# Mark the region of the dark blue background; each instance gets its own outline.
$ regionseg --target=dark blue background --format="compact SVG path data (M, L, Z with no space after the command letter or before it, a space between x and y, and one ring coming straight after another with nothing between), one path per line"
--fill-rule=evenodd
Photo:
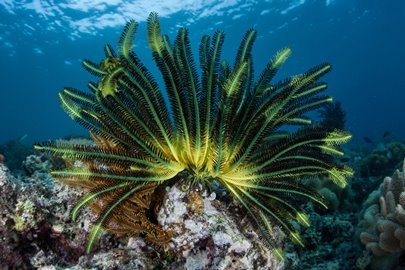
M216 28L226 32L223 56L232 62L237 47L245 31L252 26L258 30L258 37L254 49L256 76L277 50L287 46L292 48L293 54L279 74L278 79L301 72L321 62L331 62L334 70L325 79L329 84L329 93L342 103L347 113L347 128L355 134L354 141L360 141L364 135L377 140L387 130L395 134L398 139L405 139L405 122L403 117L405 100L405 0L386 1L368 0L359 1L349 0L335 0L331 5L325 5L325 1L308 1L284 14L280 13L293 1L257 1L249 7L234 13L226 13L200 18L189 25L194 53L197 49L202 34L213 34ZM83 33L72 41L69 25L61 25L60 29L56 28L47 29L48 22L59 18L45 18L32 10L17 9L12 13L0 4L0 143L27 134L27 141L43 141L74 133L86 133L83 129L69 118L59 106L56 95L65 85L85 90L87 81L95 79L81 68L80 59L87 58L97 62L103 57L102 48L105 43L115 44L121 30L120 26L104 28L93 35ZM161 19L163 31L174 37L174 29L196 15L186 11L179 11ZM145 22L141 21L136 40L136 51L158 77L158 72L153 66L146 42ZM71 11L68 16L85 16L82 11ZM43 54L35 53L35 48L40 48ZM267 14L260 15L263 10L270 10ZM25 24L32 26L35 30L28 29ZM231 18L238 14L243 15L238 18Z

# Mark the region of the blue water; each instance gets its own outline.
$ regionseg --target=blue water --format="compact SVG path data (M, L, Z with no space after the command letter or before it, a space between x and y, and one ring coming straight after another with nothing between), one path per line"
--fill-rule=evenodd
M292 48L293 54L279 74L278 79L304 71L308 68L322 62L331 62L334 68L333 72L324 78L329 84L329 93L337 100L341 101L347 114L347 127L355 136L353 141L361 141L363 135L378 140L385 131L391 131L398 139L405 138L405 124L403 119L405 99L405 0L382 1L378 0L356 1L352 0L244 1L202 1L172 0L153 5L150 0L126 1L119 0L103 1L55 1L51 0L23 1L0 0L0 142L16 139L26 133L28 141L42 141L56 138L69 134L86 134L85 130L71 120L58 105L57 94L65 85L85 90L87 81L96 79L82 69L80 61L86 58L98 62L103 58L103 46L106 42L115 45L123 25L130 19L136 19L140 24L134 48L138 54L153 71L155 75L159 76L153 65L146 41L145 20L151 11L159 12L163 31L174 38L177 27L186 26L189 30L194 52L196 53L202 34L212 34L217 28L226 32L223 56L232 63L236 49L246 29L253 27L259 32L254 51L256 76L277 50L287 46Z

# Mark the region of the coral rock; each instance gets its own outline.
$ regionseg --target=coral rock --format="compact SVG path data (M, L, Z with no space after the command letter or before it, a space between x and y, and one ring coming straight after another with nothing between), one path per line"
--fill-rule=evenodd
M43 185L53 179L42 170L49 164L41 157L28 157L30 169L29 176L13 177L4 165L0 163L0 269L59 269L63 268L72 270L91 269L263 269L283 269L285 264L274 256L271 249L264 245L248 221L241 216L243 226L237 225L235 217L229 214L228 205L215 199L215 193L201 192L184 191L176 185L168 188L157 218L158 224L174 234L165 252L147 244L140 238L115 238L105 232L99 240L98 249L87 256L84 252L85 243L93 217L89 209L83 209L84 213L77 222L71 222L69 215L72 209L72 202L76 201L81 193L56 182L52 185ZM275 243L281 244L284 239L281 232L274 228ZM232 209L237 209L236 205L231 204Z

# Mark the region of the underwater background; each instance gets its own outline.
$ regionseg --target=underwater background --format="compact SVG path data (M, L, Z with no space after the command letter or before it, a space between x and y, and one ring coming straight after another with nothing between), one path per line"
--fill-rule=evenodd
M247 29L253 27L259 32L253 53L256 71L260 71L275 52L284 47L291 47L293 54L276 79L304 71L306 67L325 62L332 63L333 70L327 77L329 92L336 100L341 102L347 118L346 128L355 135L352 142L363 143L363 136L377 141L387 130L398 138L405 138L405 129L401 115L405 94L405 80L403 63L405 58L405 2L401 0L385 1L372 0L354 1L349 0L243 1L232 0L224 1L68 1L22 1L0 0L0 71L1 81L0 102L1 123L0 142L18 138L27 134L26 140L31 142L57 138L70 134L85 134L84 130L76 124L61 110L57 101L57 94L65 85L84 90L88 81L94 78L81 67L81 59L91 59L97 62L102 56L102 45L108 43L114 43L122 26L130 19L134 19L140 23L140 29L136 37L135 51L141 56L149 67L153 67L151 55L147 48L146 37L144 30L146 17L152 10L158 13L169 34L174 35L178 27L185 26L190 30L192 49L197 50L202 34L211 34L218 29L226 32L224 59L232 60L240 40Z
M111 0L84 1L24 0L0 0L0 115L0 269L181 269L396 269L405 270L405 180L403 163L405 156L405 124L403 118L405 99L405 1L353 0L229 0L223 1L205 0L133 1ZM73 224L68 214L82 193L53 181L48 170L66 166L61 160L33 150L33 143L59 139L88 143L88 131L73 121L61 108L56 95L66 86L87 91L87 82L97 80L82 67L82 61L87 58L97 63L104 58L103 44L115 45L124 25L132 18L139 23L133 48L163 89L164 82L151 56L146 35L146 21L150 12L158 12L163 31L173 40L180 26L188 28L192 52L197 59L201 37L222 29L225 35L222 57L232 64L241 39L248 29L253 28L258 32L252 52L255 78L275 53L286 46L292 49L292 55L281 68L273 83L321 63L330 63L333 70L321 79L328 84L327 94L332 96L336 104L308 114L329 129L338 128L349 132L354 136L343 148L346 155L334 160L353 169L354 173L345 189L341 189L319 177L304 183L319 193L329 202L329 209L323 210L308 204L302 204L313 225L302 232L306 246L301 248L285 241L275 229L274 242L281 242L285 255L285 261L277 260L244 218L244 214L227 195L220 192L198 194L177 184L168 189L158 223L174 229L173 241L182 253L160 253L137 238L119 238L108 234L101 237L93 254L85 254L86 239L89 235L89 209Z

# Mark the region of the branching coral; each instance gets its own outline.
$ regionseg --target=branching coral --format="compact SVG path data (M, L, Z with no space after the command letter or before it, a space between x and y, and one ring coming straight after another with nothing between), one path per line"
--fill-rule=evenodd
M180 29L174 42L161 33L157 15L153 12L148 19L148 43L157 66L162 74L168 98L168 103L153 77L132 49L137 23L132 21L127 24L119 40L116 54L109 44L105 48L106 58L97 64L85 59L83 66L101 79L96 83L89 83L90 94L66 87L59 95L62 107L75 120L89 130L96 145L53 143L37 145L36 148L67 160L68 169L52 171L54 177L67 184L87 189L88 193L79 201L72 214L75 219L83 206L89 205L98 216L89 239L88 252L103 229L118 234L141 235L152 244L165 245L170 239L170 234L159 227L156 221L156 213L160 205L165 186L181 179L199 183L210 184L216 179L243 206L266 240L271 244L271 233L273 225L277 225L297 244L304 245L294 221L306 226L310 224L307 215L300 210L301 199L311 200L326 207L323 198L303 185L301 179L305 177L321 176L329 179L341 187L345 187L347 178L352 175L351 169L336 163L334 156L344 155L339 145L348 141L352 135L339 130L326 130L318 126L312 126L305 113L332 102L332 97L321 95L327 85L317 80L332 69L329 64L322 64L303 73L274 84L270 83L279 68L291 54L290 48L281 49L269 62L256 81L253 77L253 62L251 52L256 35L254 30L247 31L239 47L233 67L220 59L225 33L218 31L212 37L203 36L200 46L201 79L198 74L191 50L187 29ZM287 125L296 125L304 127L290 133L282 130Z
M405 170L405 162L402 173L397 170L392 177L386 177L379 190L369 196L375 201L364 211L363 220L360 224L365 230L360 235L361 242L366 245L366 249L370 251L377 257L383 258L388 263L395 263L395 259L405 252L405 177L403 173Z

